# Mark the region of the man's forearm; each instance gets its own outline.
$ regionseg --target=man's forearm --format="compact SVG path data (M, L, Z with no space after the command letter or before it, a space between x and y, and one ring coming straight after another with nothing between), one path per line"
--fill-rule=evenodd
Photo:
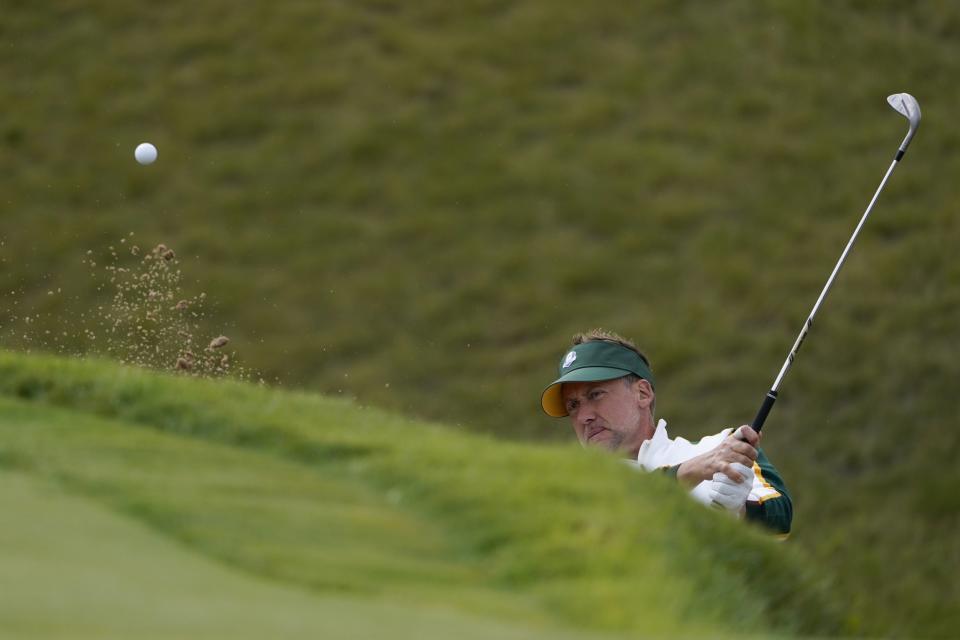
M784 537L789 536L792 520L792 504L790 498L784 494L780 496L760 502L750 501L746 502L746 519L764 526L773 532Z
M772 496L757 502L747 502L747 519L761 524L776 533L786 536L791 530L793 510L791 497L779 472L766 456L762 449L759 449L755 469L759 468L758 477L765 486L775 492Z

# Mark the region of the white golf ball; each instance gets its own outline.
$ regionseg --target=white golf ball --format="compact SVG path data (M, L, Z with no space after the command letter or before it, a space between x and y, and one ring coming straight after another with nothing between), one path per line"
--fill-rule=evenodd
M152 143L145 142L138 145L135 150L135 159L142 165L152 164L158 158L158 152L156 148Z

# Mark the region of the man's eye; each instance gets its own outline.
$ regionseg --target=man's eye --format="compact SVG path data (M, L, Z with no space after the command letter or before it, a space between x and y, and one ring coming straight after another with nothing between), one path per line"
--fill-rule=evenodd
M590 392L588 396L591 400L595 400L603 395L603 391L601 390L595 390Z
M570 401L569 403L568 401L566 408L568 413L571 413L578 407L579 403L575 401Z

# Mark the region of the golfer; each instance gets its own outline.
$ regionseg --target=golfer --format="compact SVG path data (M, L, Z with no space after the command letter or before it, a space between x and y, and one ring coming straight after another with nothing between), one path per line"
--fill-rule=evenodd
M730 428L696 442L669 438L665 420L655 421L655 383L649 362L633 343L611 332L596 330L574 337L573 345L560 362L559 377L544 390L541 399L543 410L552 417L569 417L577 437L582 445L602 448L627 458L634 464L648 471L662 470L690 490L692 496L702 503L727 510L737 516L761 523L784 539L790 533L793 506L779 473L758 447L760 436L746 424L735 430Z

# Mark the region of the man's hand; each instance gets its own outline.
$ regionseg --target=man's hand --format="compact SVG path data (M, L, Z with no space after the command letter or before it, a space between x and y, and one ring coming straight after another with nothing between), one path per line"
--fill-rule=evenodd
M743 425L728 437L715 449L690 459L680 465L677 471L677 479L690 488L705 480L712 480L715 474L720 473L737 483L744 477L735 467L735 463L751 468L758 455L756 449L761 436L749 426Z
M709 497L713 506L724 509L740 517L744 515L746 502L753 485L753 470L739 463L732 463L733 468L742 476L739 481L733 480L723 473L718 472L714 474L710 487Z

